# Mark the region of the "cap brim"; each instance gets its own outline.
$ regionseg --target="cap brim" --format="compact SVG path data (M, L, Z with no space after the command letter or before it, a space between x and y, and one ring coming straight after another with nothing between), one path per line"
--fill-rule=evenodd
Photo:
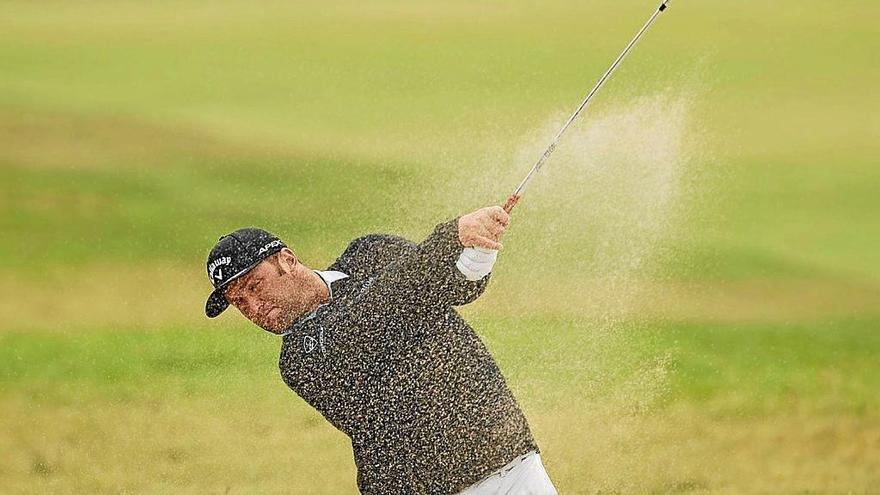
M205 311L206 315L210 318L218 317L224 310L228 308L229 304L223 293L225 288L218 288L210 294L206 302Z

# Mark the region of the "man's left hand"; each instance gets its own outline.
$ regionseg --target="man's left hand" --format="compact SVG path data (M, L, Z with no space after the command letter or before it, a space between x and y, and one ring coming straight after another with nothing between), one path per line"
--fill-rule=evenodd
M458 222L459 238L464 247L478 247L493 250L499 250L504 247L499 241L509 223L509 215L499 206L493 206L480 209L460 217Z

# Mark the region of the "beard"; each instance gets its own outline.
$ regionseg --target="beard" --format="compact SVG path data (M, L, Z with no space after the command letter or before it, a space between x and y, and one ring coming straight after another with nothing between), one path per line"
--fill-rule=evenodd
M265 305L265 310L262 314L258 325L264 329L273 333L280 334L287 330L299 317L318 308L323 301L320 291L310 290L306 284L285 284L283 289L270 296Z

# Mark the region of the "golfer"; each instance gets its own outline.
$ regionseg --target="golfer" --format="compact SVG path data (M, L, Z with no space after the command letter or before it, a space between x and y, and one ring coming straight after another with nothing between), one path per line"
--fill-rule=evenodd
M419 245L393 235L369 235L355 239L325 272L306 267L280 238L257 228L241 229L220 238L208 256L207 271L214 288L206 303L206 316L215 318L231 304L256 325L282 337L279 367L284 383L351 439L360 493L375 495L529 494L553 495L557 493L542 464L538 448L524 416L494 360L480 338L453 308L473 302L486 288L510 216L500 207L493 205L441 224Z

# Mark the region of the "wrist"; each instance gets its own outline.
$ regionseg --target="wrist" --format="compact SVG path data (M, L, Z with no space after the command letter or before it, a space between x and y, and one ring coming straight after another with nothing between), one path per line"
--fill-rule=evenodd
M491 271L497 258L498 251L484 248L474 247L467 247L462 249L461 253L456 262L457 269L470 281L477 281L486 277Z

